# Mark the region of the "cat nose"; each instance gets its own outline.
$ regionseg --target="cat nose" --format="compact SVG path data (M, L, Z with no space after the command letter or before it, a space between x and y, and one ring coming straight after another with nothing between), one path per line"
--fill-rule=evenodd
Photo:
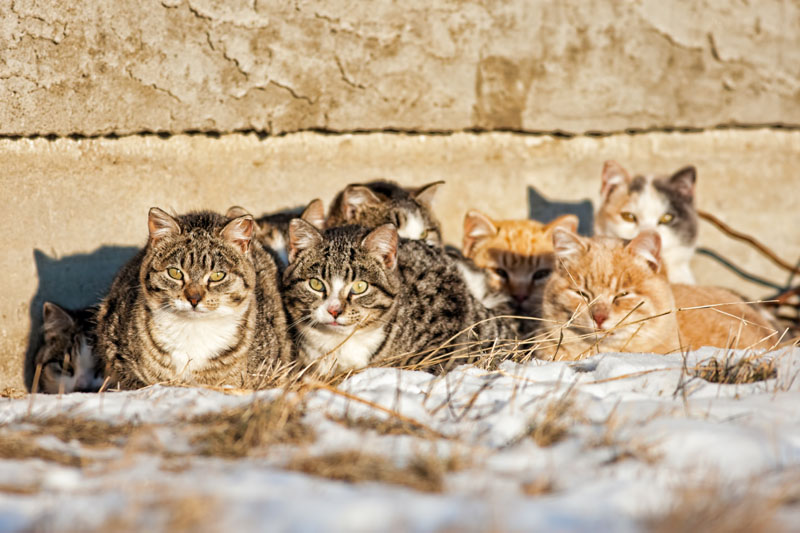
M204 293L202 289L195 286L191 285L186 288L184 292L185 298L190 302L193 307L196 307L203 297Z
M340 315L342 310L340 306L335 304L330 304L327 308L328 313L335 318L336 318Z
M608 314L605 310L601 309L599 310L595 310L592 314L593 319L597 326L598 327L602 327L602 324L608 319Z
M519 303L523 303L527 298L527 293L517 293L513 295L514 299Z

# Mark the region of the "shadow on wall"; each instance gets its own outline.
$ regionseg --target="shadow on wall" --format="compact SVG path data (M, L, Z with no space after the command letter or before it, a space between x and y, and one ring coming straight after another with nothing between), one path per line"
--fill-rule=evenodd
M582 235L591 236L593 233L593 221L594 219L592 202L587 199L573 202L552 200L547 199L534 188L529 186L528 189L528 214L529 218L545 223L550 222L560 216L567 214L574 214L578 216L579 220L579 225L578 232Z
M38 287L31 300L29 311L31 327L24 365L24 378L26 387L30 390L34 374L34 358L41 341L42 308L44 301L50 301L69 309L78 309L97 304L106 293L117 272L140 249L136 247L104 246L90 253L54 258L37 249L33 252L39 283Z

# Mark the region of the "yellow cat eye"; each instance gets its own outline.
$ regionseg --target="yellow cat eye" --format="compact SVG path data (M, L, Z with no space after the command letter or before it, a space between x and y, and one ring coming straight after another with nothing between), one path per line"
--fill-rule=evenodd
M424 229L426 230L423 230L420 236L420 239L426 239L428 235L429 232L428 229Z
M354 294L361 294L365 292L369 286L369 285L366 281L361 280L354 282L351 288L351 292Z
M217 271L212 273L211 273L209 277L209 281L216 282L220 281L225 278L226 274L226 273L221 271Z
M638 221L636 215L630 212L621 212L620 215L622 219L628 222L634 223Z
M173 267L171 267L167 269L167 271L168 275L172 278L176 280L180 280L183 279L183 274L181 270L177 268Z
M322 292L324 289L324 285L322 281L320 279L316 278L311 278L309 281L309 285L311 289L318 292Z
M674 215L670 213L664 213L659 220L659 224L668 224L674 220Z

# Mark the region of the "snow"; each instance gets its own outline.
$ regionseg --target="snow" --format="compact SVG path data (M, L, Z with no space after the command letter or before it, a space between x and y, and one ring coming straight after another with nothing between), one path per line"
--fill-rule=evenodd
M712 384L685 371L720 352L703 349L684 355L605 354L577 362L505 362L495 372L464 365L443 376L386 368L371 368L348 378L337 387L344 395L320 388L305 395L305 421L317 434L313 442L301 445L276 445L243 459L227 459L191 454L190 440L180 427L189 417L276 397L279 390L237 395L232 391L157 386L131 392L0 399L0 438L33 427L29 417L75 417L153 425L153 429L119 447L93 448L47 435L32 437L38 446L91 459L81 469L39 459L0 459L0 531L39 529L107 529L118 519L130 529L172 530L183 501L197 522L190 529L258 531L427 531L456 530L640 531L647 519L667 512L684 489L703 484L717 484L725 494L751 490L753 498L785 485L800 486L800 358L800 348L788 348L763 356L776 359L777 376L766 381L734 385ZM289 458L353 450L382 455L401 467L420 454L467 457L466 469L446 474L442 493L427 493L381 482L347 483L284 469ZM393 419L395 412L441 435L383 434L342 424L337 419ZM567 435L550 446L539 446L530 435L530 428L547 416L549 407L566 398L573 405L562 418ZM554 490L528 496L522 487L545 480ZM780 511L779 516L791 527L797 508Z

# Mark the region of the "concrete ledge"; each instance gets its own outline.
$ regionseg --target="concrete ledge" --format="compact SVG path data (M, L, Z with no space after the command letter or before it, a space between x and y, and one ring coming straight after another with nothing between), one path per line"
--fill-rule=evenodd
M91 305L101 297L118 267L145 241L147 208L156 206L181 212L196 208L223 210L237 203L257 213L301 205L318 196L327 202L347 183L383 177L410 184L446 179L436 203L447 241L460 244L462 216L472 206L497 217L516 217L539 216L551 209L540 197L588 211L586 200L597 197L603 160L614 157L634 171L670 171L690 162L698 167L698 203L736 228L752 234L790 262L800 257L798 233L797 170L800 166L800 133L769 130L730 131L689 134L649 134L565 139L504 133L424 136L381 134L336 136L306 133L261 140L254 135L176 136L168 139L135 136L114 140L0 140L0 185L5 201L0 220L5 230L0 237L0 263L5 283L0 334L0 387L22 387L22 365L31 323L38 325L43 298L69 306ZM733 242L705 223L701 227L700 243L751 273L780 285L789 277L744 244ZM695 266L700 283L726 285L752 297L768 296L772 290L742 280L708 256L698 256Z

